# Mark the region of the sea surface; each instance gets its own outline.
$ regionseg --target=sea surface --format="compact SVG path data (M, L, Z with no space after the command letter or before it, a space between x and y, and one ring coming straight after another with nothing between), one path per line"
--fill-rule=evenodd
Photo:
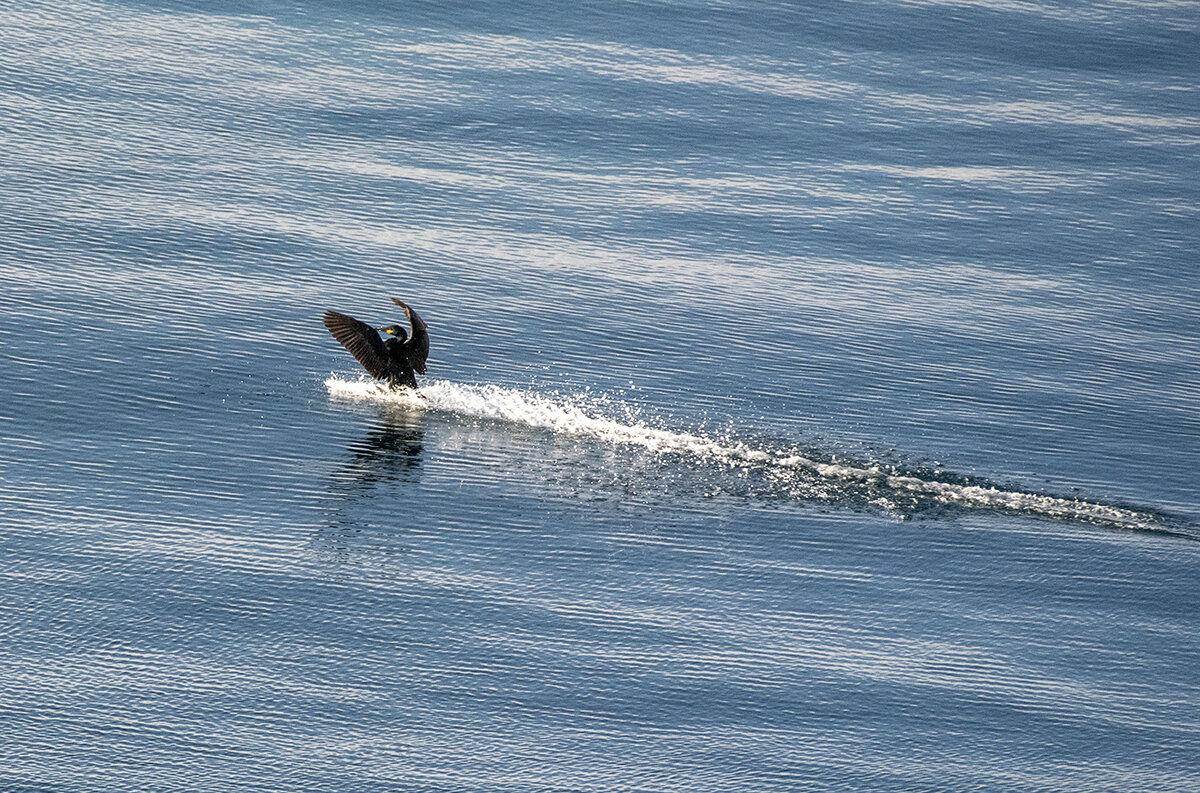
M805 3L675 0L556 3L17 0L0 6L0 791L84 791L646 791L1113 791L1200 791L1200 4L1194 0L817 0ZM319 322L330 308L380 327L403 319L389 298L407 300L430 326L430 368L417 394L379 389Z

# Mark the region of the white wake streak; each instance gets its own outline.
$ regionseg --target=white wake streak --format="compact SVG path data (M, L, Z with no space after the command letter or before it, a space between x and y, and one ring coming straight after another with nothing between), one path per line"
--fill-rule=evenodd
M599 415L597 408L583 401L559 396L552 397L490 385L466 385L437 380L429 381L416 391L391 391L370 380L347 380L334 376L325 381L331 396L390 403L409 407L510 422L562 434L589 437L609 444L641 447L655 453L680 455L737 467L762 469L776 479L786 479L789 472L806 472L817 477L834 490L848 493L866 488L886 491L894 497L914 496L936 503L976 508L993 508L1058 519L1095 522L1126 528L1154 530L1157 522L1149 515L1131 509L989 486L956 484L897 474L880 465L861 466L820 462L798 454L761 451L740 442L722 442L701 435L655 428L637 420L622 421ZM894 498L873 499L873 503L889 506Z

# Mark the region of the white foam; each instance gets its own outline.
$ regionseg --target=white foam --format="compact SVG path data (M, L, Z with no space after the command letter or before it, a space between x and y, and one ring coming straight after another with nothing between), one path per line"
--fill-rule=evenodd
M370 380L347 380L334 376L325 381L331 396L391 403L408 407L516 423L561 434L583 436L611 444L642 447L654 453L675 454L737 467L760 469L776 481L787 482L790 473L805 472L829 487L807 488L807 492L831 499L872 487L868 502L894 511L903 497L918 497L935 503L1006 510L1059 519L1096 522L1128 528L1155 529L1157 523L1150 515L1125 508L982 485L966 485L897 474L880 465L857 465L821 462L793 452L767 452L739 442L723 442L698 434L658 429L632 417L624 421L604 416L598 403L583 397L550 396L491 385L467 385L432 379L415 391L391 391Z
M723 445L699 435L657 429L638 421L624 422L602 416L582 398L549 397L518 390L488 385L465 385L436 380L428 381L416 391L390 391L374 382L362 380L342 380L335 376L325 381L330 393L336 396L387 402L475 417L494 419L547 429L560 434L589 436L613 444L641 446L652 451L686 453L706 458L720 458L728 460L749 459L753 450Z

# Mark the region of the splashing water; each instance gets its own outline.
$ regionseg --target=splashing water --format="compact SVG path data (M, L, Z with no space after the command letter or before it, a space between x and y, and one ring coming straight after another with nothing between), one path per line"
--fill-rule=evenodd
M1191 535L1173 528L1156 512L1009 489L986 482L973 482L943 474L907 471L889 465L814 459L820 455L756 448L738 440L722 441L699 434L658 429L632 417L624 421L602 415L600 406L578 397L549 396L491 385L467 385L438 380L428 382L416 391L391 391L369 380L347 380L334 376L324 382L334 397L385 402L409 407L513 423L561 434L589 437L609 444L644 448L653 454L685 456L693 460L759 472L775 494L799 499L870 505L904 518L941 507L994 510L1059 520L1093 523L1115 528Z

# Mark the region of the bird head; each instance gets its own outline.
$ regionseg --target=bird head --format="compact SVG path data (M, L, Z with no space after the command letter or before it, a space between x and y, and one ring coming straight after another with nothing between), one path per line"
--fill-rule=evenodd
M398 338L401 342L405 341L407 337L407 333L405 329L399 325L391 325L382 328L378 328L378 330L390 336Z

